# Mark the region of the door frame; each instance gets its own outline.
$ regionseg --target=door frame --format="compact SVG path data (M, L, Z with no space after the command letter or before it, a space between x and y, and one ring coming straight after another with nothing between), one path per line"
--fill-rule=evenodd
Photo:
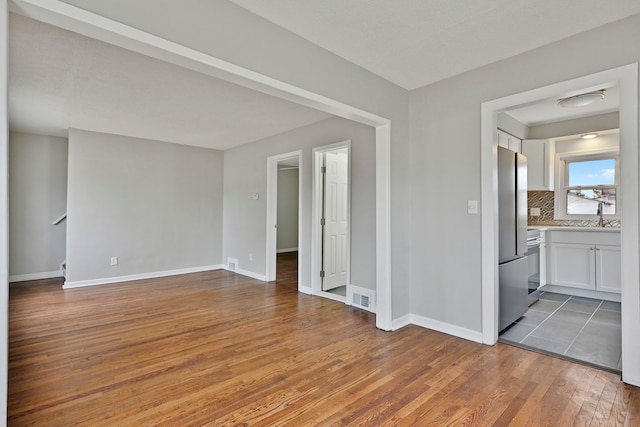
M278 179L279 163L286 160L297 159L299 168L298 179L298 270L297 274L298 280L298 288L299 290L302 282L301 256L302 216L302 186L301 182L303 174L302 150L295 151L267 157L267 203L266 228L267 232L266 239L266 273L267 281L272 281L276 280L277 248L277 229Z
M351 151L351 140L346 140L318 147L312 149L312 208L311 259L311 288L313 294L322 296L342 302L346 302L346 297L342 297L322 290L322 281L319 274L322 267L322 229L321 224L323 200L322 199L322 179L321 172L323 153L343 148L347 148L347 173L348 187L347 191L348 215L347 263L347 277L346 281L347 291L347 295L351 284L350 280L351 246Z
M640 321L640 270L637 263L640 258L640 242L638 208L639 204L638 100L638 64L634 63L605 71L561 82L483 103L481 107L481 175L482 217L481 233L482 239L482 338L484 344L496 344L498 337L498 227L497 212L498 208L497 193L497 147L496 134L498 113L515 107L538 102L544 99L552 99L564 93L583 90L590 87L598 88L604 84L617 83L620 89L619 117L620 137L620 156L621 186L620 212L621 217L622 301L622 380L630 384L640 385L640 342L636 336Z

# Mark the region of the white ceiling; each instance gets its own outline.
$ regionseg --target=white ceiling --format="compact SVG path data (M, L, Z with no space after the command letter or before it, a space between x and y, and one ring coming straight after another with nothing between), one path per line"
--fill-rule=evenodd
M9 40L9 117L11 130L66 137L69 127L219 149L225 149L281 133L325 119L329 115L147 57L11 13ZM230 0L235 3L310 41L407 89L413 89L514 55L640 12L640 0L487 0L480 2L465 2L446 0L348 0ZM557 116L555 100L509 112L517 119L528 125L599 113L617 109L617 98L610 92L606 103L599 103L593 112L560 111L565 117Z
M481 1L435 0L230 0L246 9L408 90L414 89L524 52L629 16L640 12L640 0L486 0Z
M274 135L324 119L330 115L154 59L18 15L11 14L9 40L9 121L11 130L40 134L67 137L69 127L216 149L225 149Z
M619 111L619 89L617 85L612 84L595 88L586 88L577 92L586 93L595 90L605 89L606 93L605 98L590 105L577 108L565 107L560 107L557 102L560 98L576 95L579 93L560 94L556 97L544 100L534 104L518 107L505 112L518 121L528 126L532 126L584 117L588 117L607 113Z

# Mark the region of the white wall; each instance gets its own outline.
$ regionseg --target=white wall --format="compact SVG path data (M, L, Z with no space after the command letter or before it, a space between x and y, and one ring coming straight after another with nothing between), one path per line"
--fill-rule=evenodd
M570 120L556 122L534 126L530 126L527 138L532 139L543 139L582 134L592 132L597 132L619 128L619 111L605 114Z
M416 90L410 94L410 178L403 182L409 186L411 195L411 222L412 240L407 252L411 258L411 313L477 331L481 331L481 229L480 216L466 214L466 200L480 198L481 185L480 160L480 107L481 103L581 76L640 61L640 50L628 40L640 40L640 14L636 16Z
M277 201L277 241L276 246L277 250L297 249L298 245L298 212L299 190L298 192L299 169L290 169L286 168L278 170Z
M10 225L9 270L11 280L31 280L36 278L57 277L61 275L59 265L66 257L66 220L55 226L51 223L65 213L67 208L67 161L68 141L62 138L11 132L9 136L9 221Z
M619 133L613 133L598 136L598 137L591 139L576 138L574 139L555 141L555 153L557 154L561 153L589 151L589 150L619 147Z
M67 254L67 285L91 281L103 281L109 278L221 265L222 233L222 193L223 155L221 151L71 129L69 135ZM118 265L111 267L109 259L114 256L120 257Z
M302 149L301 169L302 201L302 230L300 250L302 257L301 267L304 286L311 286L311 222L312 148L351 139L351 184L352 234L351 257L351 283L375 291L375 132L372 128L339 118L332 118L287 133L225 151L224 198L224 259L230 257L238 259L239 268L264 276L266 263L266 197L267 157ZM251 198L254 193L260 194L258 201ZM253 253L253 261L249 260L249 253Z

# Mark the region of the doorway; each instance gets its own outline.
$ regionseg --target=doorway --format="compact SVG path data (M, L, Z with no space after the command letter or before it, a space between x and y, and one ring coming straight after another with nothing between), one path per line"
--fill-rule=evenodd
M269 157L267 158L267 241L266 256L267 264L266 269L268 282L283 278L278 275L285 274L299 286L301 279L300 259L301 219L301 207L302 151L297 151Z
M625 200L621 207L621 221L624 225L621 235L622 273L622 375L624 381L633 384L640 383L640 367L636 362L640 354L640 343L633 339L633 332L640 321L640 314L637 261L638 257L638 220L637 216L638 198L638 97L637 64L632 64L525 92L483 103L481 109L481 137L482 143L481 158L482 180L482 254L483 274L482 278L483 322L483 343L494 344L498 337L497 223L496 214L498 204L495 192L497 187L496 158L497 147L495 140L498 113L513 108L537 102L542 99L552 98L560 94L616 82L620 88L620 150L626 154L621 157L620 169L624 171L621 181L621 198Z
M312 209L314 226L312 244L314 251L312 271L313 280L312 287L314 294L340 301L345 302L350 279L350 140L339 143L313 149L314 168L313 179L313 188L314 192Z

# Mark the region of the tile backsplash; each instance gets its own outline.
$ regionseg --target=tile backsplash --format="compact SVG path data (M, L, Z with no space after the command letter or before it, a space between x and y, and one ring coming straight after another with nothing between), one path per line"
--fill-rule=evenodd
M597 227L599 220L554 220L554 191L528 191L528 204L529 210L528 225L551 226L565 226L588 227ZM604 220L604 227L620 228L620 220ZM530 217L531 208L540 208L540 216Z

